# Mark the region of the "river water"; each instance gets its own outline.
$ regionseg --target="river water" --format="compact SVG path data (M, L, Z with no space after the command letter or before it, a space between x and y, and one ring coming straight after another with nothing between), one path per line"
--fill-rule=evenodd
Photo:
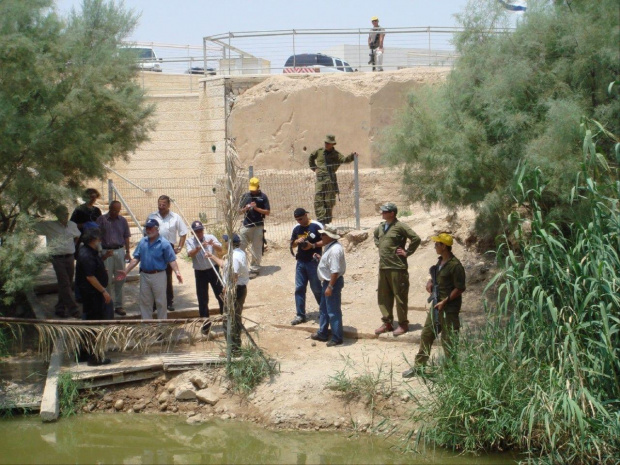
M61 463L186 464L194 463L213 464L225 463L242 464L449 464L457 465L474 464L500 464L515 463L511 456L459 456L441 451L428 451L424 454L402 454L382 438L365 434L354 437L343 433L270 431L250 423L214 420L200 425L187 425L183 417L167 415L120 414L89 414L63 419L53 424L43 424L37 416L11 418L0 421L0 463L38 463L52 464Z

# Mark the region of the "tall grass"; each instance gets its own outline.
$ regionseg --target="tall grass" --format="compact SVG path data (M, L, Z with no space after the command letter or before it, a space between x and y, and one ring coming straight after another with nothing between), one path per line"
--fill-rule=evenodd
M561 227L546 218L540 201L544 187L541 173L535 169L532 178L534 187L526 189L523 176L517 176L518 200L531 209L531 219L519 218L516 241L505 238L498 251L505 261L504 268L489 285L498 287L496 304L488 309L488 324L481 330L468 332L462 336L458 364L445 365L432 379L423 379L431 392L413 415L413 421L421 426L412 444L419 446L424 440L458 450L496 450L517 449L527 452L528 461L546 463L616 463L620 454L620 237L620 184L614 171L606 183L597 183L596 154L589 131L584 146L583 169L571 193L571 203L580 213L580 220ZM526 220L532 229L522 227Z
M79 386L78 382L74 380L71 373L60 373L58 380L58 392L59 396L60 412L63 417L69 417L78 413L85 403L85 399L80 399Z

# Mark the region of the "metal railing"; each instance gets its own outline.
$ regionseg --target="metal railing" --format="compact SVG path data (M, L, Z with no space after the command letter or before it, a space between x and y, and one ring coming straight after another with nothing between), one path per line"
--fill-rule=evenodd
M370 28L358 29L302 29L263 31L231 32L203 37L204 68L214 68L218 75L263 74L282 73L288 58L301 54L315 54L319 53L343 60L355 71L372 71L372 65L368 64L369 58L368 36ZM421 66L452 66L457 56L452 41L454 34L461 32L461 28L447 27L432 27L385 28L385 35L383 67L386 71ZM336 71L317 67L322 72Z

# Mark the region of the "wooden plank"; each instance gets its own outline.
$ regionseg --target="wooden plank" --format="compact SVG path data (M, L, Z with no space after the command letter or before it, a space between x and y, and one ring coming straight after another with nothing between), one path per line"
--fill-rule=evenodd
M52 422L57 420L59 415L58 381L63 355L64 338L61 336L55 343L48 370L47 378L41 402L40 412L40 416L43 422Z
M118 384L150 379L158 377L164 373L164 371L160 369L158 370L149 370L127 373L117 373L100 378L94 379L91 381L85 381L81 384L80 389L85 389L94 388Z

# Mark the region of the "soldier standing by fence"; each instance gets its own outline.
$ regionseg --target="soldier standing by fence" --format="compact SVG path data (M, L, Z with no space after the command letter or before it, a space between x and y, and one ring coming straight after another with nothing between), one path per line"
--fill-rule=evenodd
M324 225L332 223L332 214L333 208L336 202L336 196L339 192L336 172L342 163L351 163L358 154L354 152L345 157L335 149L336 139L334 135L327 135L324 142L324 148L317 149L309 156L309 168L316 173L315 196L315 213L317 220Z

